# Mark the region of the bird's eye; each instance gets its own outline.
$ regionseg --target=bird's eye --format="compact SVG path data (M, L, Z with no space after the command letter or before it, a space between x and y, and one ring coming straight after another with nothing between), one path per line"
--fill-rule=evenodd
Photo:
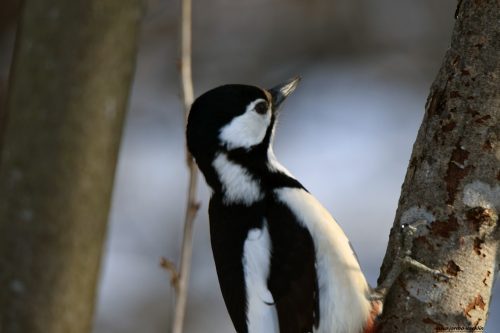
M267 113L268 108L268 104L266 102L262 101L255 105L255 106L254 110L258 113L262 115Z

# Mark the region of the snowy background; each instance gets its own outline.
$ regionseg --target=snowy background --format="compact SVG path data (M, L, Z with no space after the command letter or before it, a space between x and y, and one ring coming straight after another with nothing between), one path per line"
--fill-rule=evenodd
M413 143L423 115L427 94L449 44L456 0L433 1L303 0L214 0L194 2L194 72L195 94L224 83L245 83L268 87L299 74L303 79L298 89L287 101L282 112L276 137L275 151L278 158L330 211L351 239L370 283L375 284L386 246ZM168 274L158 266L162 256L178 261L188 176L184 165L183 118L178 80L178 1L157 0L150 1L144 22L130 107L124 133L115 185L112 213L102 273L94 333L168 332L172 313L173 297ZM202 208L196 222L193 263L185 332L233 332L219 289L210 248L207 216L208 192L201 178L199 192ZM497 282L496 297L491 308L488 333L500 332L500 291Z

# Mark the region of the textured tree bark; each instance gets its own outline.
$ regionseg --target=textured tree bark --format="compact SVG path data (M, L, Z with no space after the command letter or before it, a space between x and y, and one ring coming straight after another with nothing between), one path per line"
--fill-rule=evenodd
M15 54L8 101L8 117L3 139L0 171L0 333L69 333L90 332L102 246L105 234L115 167L136 52L136 42L142 10L141 0L56 0L42 1L28 0L24 2Z
M439 269L451 278L447 281L437 278L427 273L412 270L402 273L388 294L381 323L380 332L434 332L438 329L462 326L479 328L485 326L494 280L499 271L499 251L500 233L498 223L500 208L500 3L496 0L462 0L459 4L457 20L453 32L451 47L447 52L440 70L432 86L426 107L426 112L416 140L404 184L381 273L380 282L386 276L397 253L401 240L401 225L423 219L427 221L418 231L413 241L413 257L431 268Z

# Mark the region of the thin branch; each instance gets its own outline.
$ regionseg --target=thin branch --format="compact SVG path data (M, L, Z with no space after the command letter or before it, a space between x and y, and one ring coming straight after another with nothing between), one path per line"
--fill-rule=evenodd
M193 226L196 215L199 209L199 204L196 198L196 193L198 173L197 167L191 155L186 150L186 160L189 173L189 181L187 203L184 222L184 230L179 273L177 277L175 309L172 329L172 333L182 333L186 307L192 252ZM191 52L191 48L192 4L191 0L182 0L181 37L181 80L185 117L185 121L187 122L189 111L194 98L192 77Z
M182 8L181 31L181 80L183 97L186 119L187 120L190 108L194 98L193 88L192 73L191 55L192 33L191 29L192 23L191 12L192 14L192 0L182 0Z

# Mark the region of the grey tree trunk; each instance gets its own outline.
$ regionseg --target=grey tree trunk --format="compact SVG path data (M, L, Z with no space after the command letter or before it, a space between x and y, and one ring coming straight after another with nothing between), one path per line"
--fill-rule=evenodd
M419 228L416 236L413 240L413 257L431 268L435 268L450 276L449 282L436 278L424 272L410 271L402 273L387 297L380 332L434 332L438 329L462 326L479 328L485 325L489 308L493 283L499 271L499 249L500 233L498 223L500 207L500 2L496 0L462 0L459 5L457 20L453 31L452 42L428 98L425 116L414 145L387 251L381 271L381 280L385 277L397 253L401 238L400 225L426 219L427 224Z
M0 170L0 333L71 333L90 332L101 253L105 234L114 174L122 127L134 65L137 38L142 8L141 0L50 0L46 1L26 0L22 11L8 98L8 115L3 137Z

